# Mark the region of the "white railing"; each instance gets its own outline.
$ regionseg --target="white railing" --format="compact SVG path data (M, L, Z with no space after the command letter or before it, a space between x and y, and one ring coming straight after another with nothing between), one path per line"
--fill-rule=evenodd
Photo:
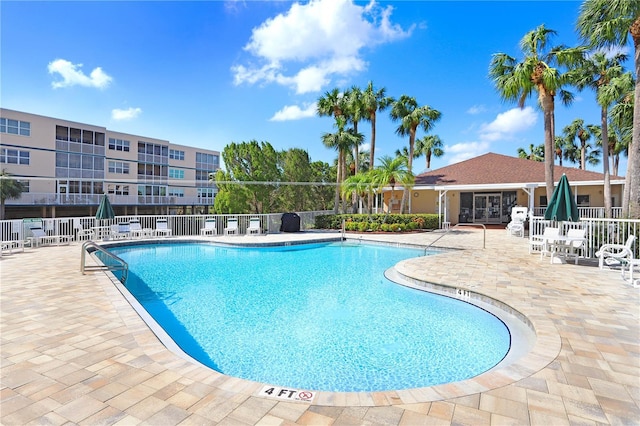
M5 200L6 205L72 205L78 206L93 205L98 207L102 194L72 194L30 193L22 193L19 198ZM109 199L113 205L152 205L171 206L214 205L214 197L202 197L192 196L188 197L162 196L117 195L110 194Z
M79 230L86 230L100 226L109 226L121 223L127 223L133 219L138 219L142 228L155 229L157 219L167 219L167 225L174 236L199 236L207 218L216 218L216 222L218 234L222 235L229 218L238 218L238 232L241 236L246 233L250 218L260 218L261 233L280 233L282 213L274 213L272 214L240 214L218 215L135 215L117 216L113 219L105 220L99 220L91 216L67 218L31 218L7 220L0 221L0 236L2 241L15 241L24 240L31 236L30 227L40 227L49 235L70 235L77 239ZM300 230L306 230L313 229L315 225L315 217L319 215L331 214L331 211L311 211L297 213L300 218Z
M542 216L531 216L529 223L529 234L530 238L535 235L542 235L546 227L550 226L555 227L559 227L562 235L566 235L567 229L577 228L586 230L587 246L584 257L591 258L595 257L595 252L604 244L624 244L629 235L636 235L633 247L634 257L640 259L640 244L638 240L640 236L640 220L636 219L613 219L591 218L583 218L577 222L571 222L567 221L559 222L547 220Z
M605 207L578 207L579 217L583 219L596 218L605 218ZM612 216L611 218L614 219L620 218L622 215L622 207L613 207L611 212ZM534 216L544 216L547 207L534 207L533 212Z

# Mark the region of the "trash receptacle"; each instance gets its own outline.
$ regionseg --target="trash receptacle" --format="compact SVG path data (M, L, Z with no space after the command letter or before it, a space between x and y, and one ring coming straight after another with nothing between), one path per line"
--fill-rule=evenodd
M300 217L295 213L284 213L281 218L281 223L280 232L300 232Z

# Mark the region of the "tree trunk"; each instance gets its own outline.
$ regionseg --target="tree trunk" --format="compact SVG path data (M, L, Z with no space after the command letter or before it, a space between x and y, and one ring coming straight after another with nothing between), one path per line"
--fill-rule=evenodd
M634 104L632 140L628 150L628 154L627 169L623 199L623 217L633 218L635 219L640 218L640 80L636 79ZM633 38L635 51L634 54L635 76L640 75L640 19L636 19L632 25L630 31Z
M371 135L370 158L370 170L375 170L375 153L376 131L376 115L375 111L370 115L371 127ZM370 214L372 212L373 204L373 199L374 195L370 192L368 198L368 210Z
M603 149L602 156L604 179L604 196L605 218L611 218L611 191L609 165L609 145L608 138L607 115L607 108L601 108L602 144Z
M545 183L546 187L547 203L550 203L554 188L554 155L555 151L554 146L555 137L554 132L554 100L553 95L546 93L546 89L542 88L539 90L544 117L544 131L545 135L544 146L545 168Z

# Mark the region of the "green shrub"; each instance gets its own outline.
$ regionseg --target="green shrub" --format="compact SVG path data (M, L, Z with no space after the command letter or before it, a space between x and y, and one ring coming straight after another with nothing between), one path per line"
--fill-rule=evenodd
M343 221L345 222L345 229L363 232L367 230L391 232L389 227L384 225L399 224L401 230L437 229L439 222L437 214L374 214L370 215L366 214L342 214L334 215L327 215L317 216L315 222L315 229L341 229ZM355 228L346 224L358 224ZM396 227L393 232L398 232Z

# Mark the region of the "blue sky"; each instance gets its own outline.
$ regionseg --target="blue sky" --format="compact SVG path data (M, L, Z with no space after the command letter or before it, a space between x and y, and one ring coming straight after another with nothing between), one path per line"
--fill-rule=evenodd
M276 149L305 148L313 160L332 162L337 154L322 145L321 134L334 131L333 119L315 115L315 100L332 88L366 87L369 80L395 98L405 94L415 97L418 103L441 111L442 117L431 132L443 139L445 156L431 160L433 169L491 151L517 157L517 148L543 143L543 118L535 99L528 99L526 109L502 102L487 74L492 54L500 52L522 59L519 42L527 32L542 24L558 32L552 44L578 45L575 27L580 1L427 1L353 2L346 0L317 0L303 3L284 1L105 2L1 1L1 107L102 126L117 131L162 139L175 143L222 151L227 143L254 140L270 142ZM577 117L589 124L599 124L599 110L592 91L578 92L571 108L556 104L556 134ZM408 139L397 136L387 110L378 115L376 158L408 145ZM359 127L369 147L370 125L365 121ZM415 173L426 169L424 157L414 161ZM624 175L627 161L623 157L619 174ZM588 169L601 171L601 165Z

